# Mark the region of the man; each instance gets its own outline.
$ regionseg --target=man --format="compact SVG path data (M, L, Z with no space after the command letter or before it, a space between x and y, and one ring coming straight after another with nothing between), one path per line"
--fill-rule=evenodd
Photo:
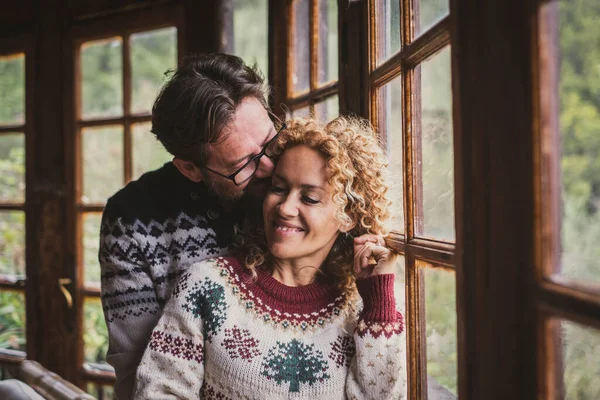
M226 254L233 237L234 225L241 220L240 200L262 195L268 187L274 164L264 153L277 133L269 116L267 102L268 90L259 74L236 57L222 54L212 54L187 59L162 89L153 106L152 132L174 157L173 161L131 183L108 200L102 219L99 259L102 273L102 300L109 337L107 360L116 370L115 394L119 400L130 399L135 379L135 372L163 306L182 271L193 263L207 258Z

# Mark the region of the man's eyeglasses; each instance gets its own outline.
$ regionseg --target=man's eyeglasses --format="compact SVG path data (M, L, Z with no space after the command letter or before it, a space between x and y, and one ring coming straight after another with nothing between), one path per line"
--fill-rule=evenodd
M286 128L286 124L284 122L275 135L265 144L260 153L254 156L241 167L230 175L226 175L207 167L204 168L211 172L234 182L235 185L240 186L249 180L254 174L258 168L261 158L265 155L272 159L275 142L282 130Z

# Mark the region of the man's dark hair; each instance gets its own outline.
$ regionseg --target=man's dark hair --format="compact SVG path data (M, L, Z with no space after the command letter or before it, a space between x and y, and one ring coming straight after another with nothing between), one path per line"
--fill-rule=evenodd
M232 119L238 105L247 97L254 97L268 110L267 98L269 94L269 89L257 68L246 65L240 57L224 54L216 53L187 57L161 90L153 106L152 113L152 131L168 151L174 156L184 160L193 162L200 167L205 166L207 159L206 146L225 139L221 134L223 129Z

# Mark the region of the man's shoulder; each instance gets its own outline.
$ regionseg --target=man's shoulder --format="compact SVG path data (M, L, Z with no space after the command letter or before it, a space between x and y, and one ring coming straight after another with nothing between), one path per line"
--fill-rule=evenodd
M155 170L145 173L138 179L130 182L108 199L106 208L110 209L115 208L121 205L129 204L133 202L146 202L152 199L147 196L154 193L159 193L161 188L164 190L167 186L173 186L173 179L176 173L178 173L172 163L167 163Z
M137 221L148 224L152 221L162 222L175 218L183 212L190 215L202 209L198 204L192 205L193 199L190 198L195 184L180 174L172 163L167 163L158 169L144 174L138 179L129 183L123 188L109 198L105 207L103 219L107 222L112 223L120 219L125 224L133 223Z

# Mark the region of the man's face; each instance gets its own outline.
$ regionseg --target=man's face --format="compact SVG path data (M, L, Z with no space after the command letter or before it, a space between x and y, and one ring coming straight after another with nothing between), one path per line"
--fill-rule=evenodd
M274 126L267 112L258 100L252 97L248 97L242 101L235 112L233 120L225 126L222 133L227 139L208 147L208 158L206 166L225 175L229 175L236 171L246 163L254 156L260 153L265 145L276 133ZM274 162L269 158L263 155L255 173L250 180L238 186L232 181L204 169L202 170L203 179L207 186L221 198L226 201L236 201L248 194L258 197L263 197L270 184L270 179L274 169Z

